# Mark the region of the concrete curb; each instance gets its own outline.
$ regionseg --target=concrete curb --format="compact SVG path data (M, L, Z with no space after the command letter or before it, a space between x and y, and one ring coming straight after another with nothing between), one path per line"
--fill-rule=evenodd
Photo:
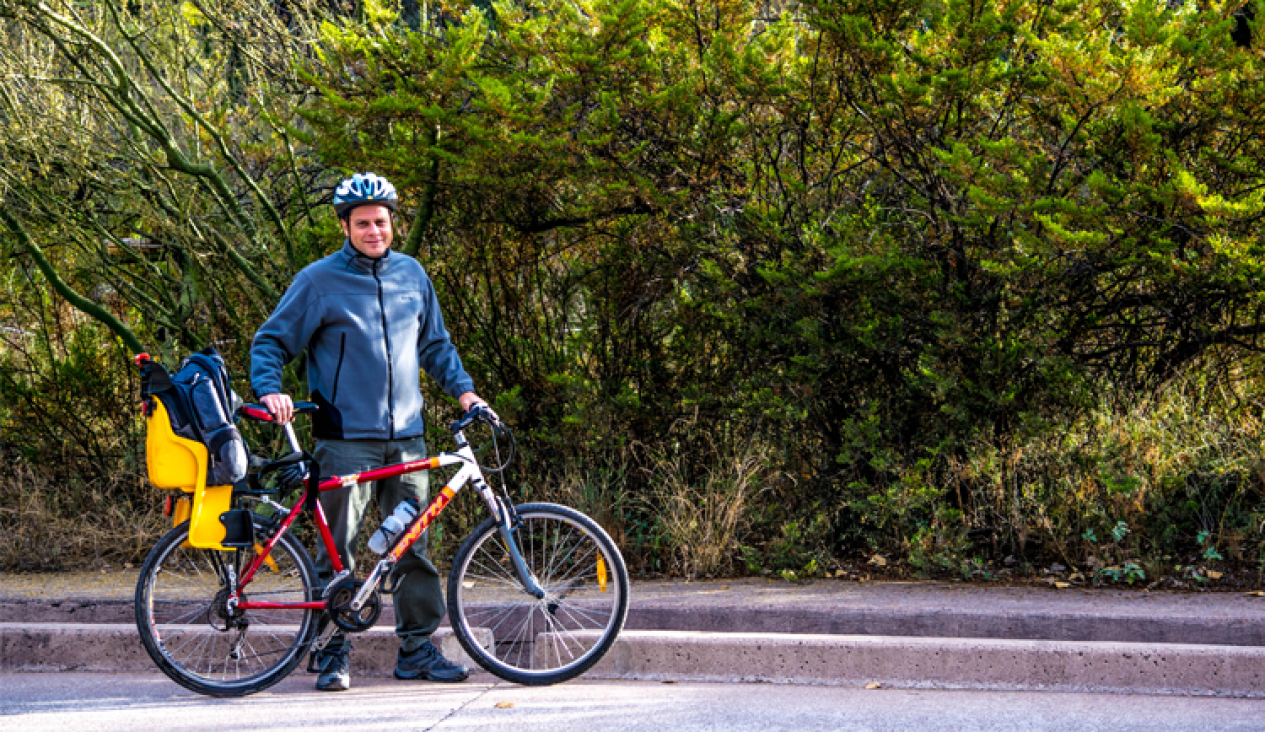
M1196 645L781 634L721 633L668 631L625 631L605 658L586 675L591 678L687 681L781 683L858 686L877 681L885 687L1200 695L1265 698L1265 648ZM0 672L158 672L141 645L134 626L117 624L0 624ZM353 676L388 676L394 665L397 643L391 628L377 628L354 638ZM447 629L435 634L444 655L476 669Z
M1109 614L1074 614L1055 612L1010 612L984 607L975 612L929 607L898 609L811 608L770 606L660 607L643 603L630 609L626 627L631 630L671 630L733 633L808 634L958 638L1243 646L1265 646L1265 614L1258 618L1234 618Z
M600 678L725 682L749 682L863 686L876 681L885 687L908 688L1094 692L1265 697L1265 649L1224 646L934 638L625 631L607 656L587 676Z
M1026 609L1022 611L984 606L973 612L936 605L901 608L853 607L808 607L744 603L696 605L635 599L626 622L627 630L751 633L857 635L1178 644L1265 647L1265 612L1254 616L1194 616L1190 614L1166 614L1140 608L1131 614L1096 611L1075 613ZM58 623L133 624L134 611L131 599L0 599L0 623ZM394 627L394 612L388 601L378 622L378 628Z

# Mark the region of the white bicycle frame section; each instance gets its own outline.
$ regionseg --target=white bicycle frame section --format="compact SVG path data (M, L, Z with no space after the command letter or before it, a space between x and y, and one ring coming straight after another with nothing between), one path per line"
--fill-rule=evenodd
M519 579L527 593L540 598L544 593L535 577L527 568L513 536L514 527L497 497L485 480L473 450L461 430L453 433L457 448L456 452L446 452L425 459L388 467L406 468L399 474L456 466L460 469L427 506L399 536L392 547L368 575L351 603L351 611L356 612L363 608L382 581L394 567L399 557L429 526L446 506L468 483L472 483L479 492L495 520L510 555ZM291 424L287 423L283 428L293 451L302 452ZM343 484L348 487L365 481L360 473L341 478Z

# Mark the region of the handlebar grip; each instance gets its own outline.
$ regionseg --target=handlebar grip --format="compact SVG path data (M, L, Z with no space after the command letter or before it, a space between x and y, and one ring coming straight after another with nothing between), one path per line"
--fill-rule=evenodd
M273 422L273 415L262 405L254 404L243 404L239 409L240 414L244 417L263 422Z
M264 405L250 403L241 405L239 410L242 416L258 421L270 423L274 422L273 415ZM293 402L293 408L295 413L308 413L317 411L320 407L312 402Z

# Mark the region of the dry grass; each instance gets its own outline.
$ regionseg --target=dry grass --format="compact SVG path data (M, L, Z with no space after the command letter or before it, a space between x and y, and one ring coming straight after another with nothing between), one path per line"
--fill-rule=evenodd
M744 443L732 442L721 446L713 452L714 458L697 479L692 480L683 457L658 454L652 458L651 498L658 511L658 519L662 533L678 565L675 569L687 577L716 576L733 572L736 565L739 533L748 517L749 502L760 493L768 470L770 450L761 443L752 440Z
M28 466L17 464L0 476L0 567L6 571L55 571L76 568L93 568L108 564L139 563L170 525L162 513L162 493L150 488L151 500L137 507L117 497L135 491L136 476L116 476L113 485L74 487L55 485L47 476Z
M1260 409L1217 390L1206 390L1192 377L1122 411L1103 406L1074 423L1024 439L979 440L962 462L956 462L943 472L945 493L968 506L963 525L973 529L988 527L1002 537L1006 553L1017 547L1038 547L1031 556L1076 567L1106 555L1142 562L1151 556L1183 556L1164 565L1191 564L1207 547L1217 547L1229 558L1250 561L1261 558L1265 463L1260 455L1265 428ZM1129 530L1124 539L1112 539L1110 529L1122 524ZM1206 531L1202 546L1196 546L1196 537ZM1157 573L1164 563L1153 559Z
M607 531L623 552L630 546L630 529L628 522L634 497L629 488L628 476L631 470L629 451L604 455L586 463L569 463L559 472L530 493L528 500L553 502L571 507L589 516Z

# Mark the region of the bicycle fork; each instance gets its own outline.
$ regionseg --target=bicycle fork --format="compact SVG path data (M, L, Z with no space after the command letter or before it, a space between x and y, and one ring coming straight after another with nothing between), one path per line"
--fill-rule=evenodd
M544 598L546 593L528 567L521 553L516 534L519 527L517 515L510 506L505 508L498 515L498 531L502 544L508 553L515 572L525 592L539 600Z

